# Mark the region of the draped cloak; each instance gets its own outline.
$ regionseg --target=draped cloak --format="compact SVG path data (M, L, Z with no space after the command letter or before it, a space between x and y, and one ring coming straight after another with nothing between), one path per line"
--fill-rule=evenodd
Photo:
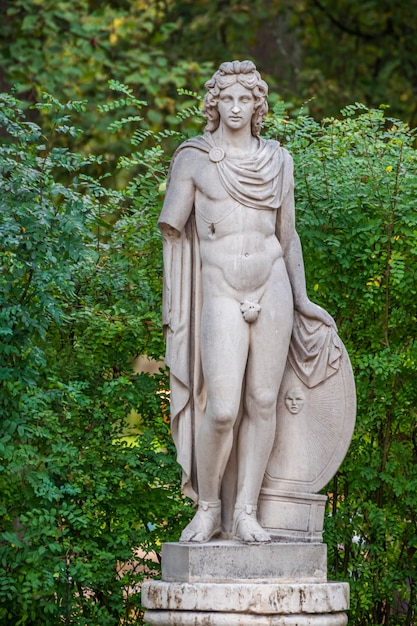
M198 492L195 453L197 433L206 408L206 392L201 364L200 343L200 322L202 303L201 259L193 209L184 227L180 226L183 208L172 202L164 204L159 220L159 225L166 224L181 232L177 239L164 239L164 269L163 322L166 344L166 362L170 369L171 430L177 453L177 459L182 468L182 490L187 495L197 502ZM277 222L286 203L293 203L293 164L291 155L275 141L259 138L259 146L255 152L242 159L228 159L221 149L215 146L211 133L208 132L183 143L174 154L167 183L169 185L176 156L185 149L197 150L208 155L209 159L216 163L219 179L223 187L234 200L244 206L260 210L277 210ZM303 382L311 387L317 384L336 371L341 353L339 340L336 333L320 322L306 319L295 311L293 336L289 353L289 360Z

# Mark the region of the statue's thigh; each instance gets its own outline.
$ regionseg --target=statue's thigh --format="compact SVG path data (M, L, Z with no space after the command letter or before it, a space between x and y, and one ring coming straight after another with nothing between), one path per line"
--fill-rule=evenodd
M209 395L212 387L215 393L231 392L235 389L241 389L242 382L246 366L249 343L249 330L248 325L243 319L240 309L240 303L231 298L223 297L213 297L203 308L201 322L201 351L204 379Z
M257 320L250 328L250 342L246 381L247 392L256 396L256 390L273 389L278 393L286 362L293 324L293 307L292 298L287 298L285 293L271 291L267 297L263 298L261 310Z

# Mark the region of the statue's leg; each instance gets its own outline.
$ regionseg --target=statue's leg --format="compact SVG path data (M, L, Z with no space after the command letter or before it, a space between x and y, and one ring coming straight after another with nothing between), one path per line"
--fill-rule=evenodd
M239 464L237 494L234 522L234 535L245 542L263 542L269 539L268 533L261 528L256 520L256 507L266 467L271 451L274 439L276 426L276 405L279 390L285 367L292 328L293 314L292 294L286 286L279 283L267 286L261 303L262 307L257 321L250 325L250 345L245 384L244 412L239 430L238 447Z
M224 297L214 296L203 306L201 325L201 349L203 372L207 393L207 408L197 438L196 460L198 481L199 507L196 515L181 535L181 541L205 542L217 533L221 524L221 512L219 504L221 483L233 444L233 427L238 416L241 400L242 386L247 360L249 340L249 326L243 319L240 309L240 300Z

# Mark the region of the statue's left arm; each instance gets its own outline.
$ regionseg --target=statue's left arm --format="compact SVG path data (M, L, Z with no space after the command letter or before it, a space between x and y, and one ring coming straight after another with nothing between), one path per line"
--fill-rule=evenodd
M304 264L301 243L295 227L294 179L292 172L293 165L291 156L287 152L284 167L290 168L290 172L284 177L288 182L281 206L278 210L277 223L277 235L282 247L288 274L292 288L294 300L294 308L302 314L309 318L317 319L323 322L327 325L336 327L335 322L329 313L321 307L311 301L307 295Z

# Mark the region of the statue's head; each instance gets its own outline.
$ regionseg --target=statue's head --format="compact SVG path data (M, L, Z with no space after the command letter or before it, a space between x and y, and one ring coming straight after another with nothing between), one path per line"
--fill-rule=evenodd
M267 97L268 95L268 87L265 81L263 81L253 62L248 60L242 61L224 62L205 85L207 91L204 101L204 105L202 113L208 120L206 130L212 132L218 128L220 122L220 118L218 110L218 98L221 91L226 88L238 83L252 92L255 99L255 111L253 115L251 125L252 135L257 136L259 134L262 123L268 111Z

